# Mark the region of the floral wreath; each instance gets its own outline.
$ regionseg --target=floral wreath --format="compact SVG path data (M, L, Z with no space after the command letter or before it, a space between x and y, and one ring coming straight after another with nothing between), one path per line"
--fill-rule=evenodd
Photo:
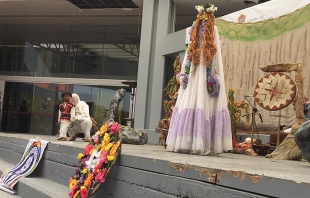
M215 13L213 12L217 11L217 7L216 7L212 4L199 4L201 5L196 5L195 8L198 12L199 13L203 13L210 12Z
M71 190L68 195L72 198L87 198L91 196L97 189L101 183L104 183L106 179L120 152L121 146L122 135L120 131L120 125L116 122L110 121L104 124L100 129L92 138L88 145L85 148L84 153L79 153L77 158L79 161L79 163L75 170L75 175L69 179L69 186Z

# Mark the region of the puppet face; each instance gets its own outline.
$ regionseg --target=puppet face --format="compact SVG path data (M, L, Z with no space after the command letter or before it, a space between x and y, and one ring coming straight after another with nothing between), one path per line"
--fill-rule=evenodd
M78 95L76 94L72 94L72 102L75 106L79 101L80 99Z

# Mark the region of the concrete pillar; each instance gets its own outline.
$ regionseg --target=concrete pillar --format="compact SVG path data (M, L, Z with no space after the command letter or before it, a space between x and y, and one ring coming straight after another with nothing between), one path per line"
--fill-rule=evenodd
M163 39L172 29L172 22L174 9L172 0L145 0L143 4L143 12L140 47L140 53L138 70L137 89L135 112L135 128L140 129L155 129L161 117L163 93L163 87L165 58L162 54Z

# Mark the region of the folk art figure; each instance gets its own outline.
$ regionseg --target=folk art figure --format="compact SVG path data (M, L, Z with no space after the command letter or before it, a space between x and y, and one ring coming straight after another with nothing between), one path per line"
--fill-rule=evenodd
M227 103L220 43L218 31L215 25L215 18L213 12L218 9L211 4L204 4L195 7L198 11L198 15L192 26L186 29L186 43L188 45L182 66L181 71L177 76L180 82L180 86L176 103L172 114L166 143L169 151L203 155L214 154L218 154L224 151L232 150L232 142L231 123Z

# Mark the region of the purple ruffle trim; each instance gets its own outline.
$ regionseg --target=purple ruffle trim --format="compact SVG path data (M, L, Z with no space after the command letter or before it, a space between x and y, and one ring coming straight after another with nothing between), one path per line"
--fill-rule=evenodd
M222 142L221 143L223 136L231 135L231 125L230 118L228 110L216 111L215 115L209 118L205 118L203 110L199 109L185 109L181 112L179 112L179 108L175 106L172 116L169 129L168 135L170 140L176 140L177 136L190 137L192 142L193 137L201 137L205 146L210 147L214 144L222 143L219 144L226 144ZM167 142L167 143L169 147L169 142Z

